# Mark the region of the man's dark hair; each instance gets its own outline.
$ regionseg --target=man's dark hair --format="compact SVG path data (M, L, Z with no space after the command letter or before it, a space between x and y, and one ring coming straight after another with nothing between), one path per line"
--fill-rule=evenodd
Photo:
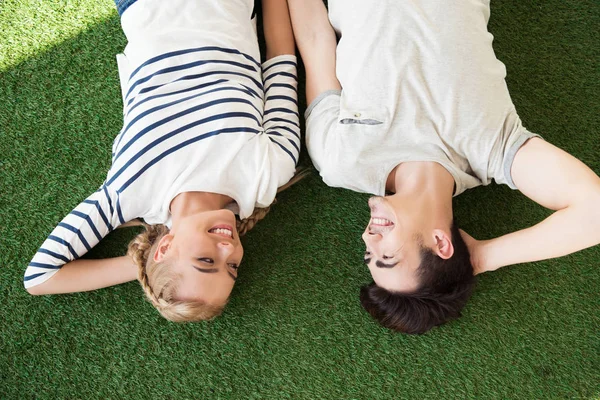
M418 289L411 293L402 293L392 292L378 286L374 282L361 288L360 299L362 305L381 325L399 332L414 334L421 334L452 319L460 317L462 309L470 296L475 283L469 251L454 221L451 227L451 238L455 253L449 259L445 260L428 248L421 246L421 263L417 270L420 282Z

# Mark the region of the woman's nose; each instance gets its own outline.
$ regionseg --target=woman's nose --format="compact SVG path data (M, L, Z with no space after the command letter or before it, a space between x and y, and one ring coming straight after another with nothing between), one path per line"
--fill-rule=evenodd
M227 242L219 242L218 245L219 248L224 254L229 255L233 253L235 249L234 250L234 246L231 243Z

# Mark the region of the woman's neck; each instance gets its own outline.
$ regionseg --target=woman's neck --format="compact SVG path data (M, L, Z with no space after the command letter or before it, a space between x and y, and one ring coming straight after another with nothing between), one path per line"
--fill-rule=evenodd
M201 212L217 210L225 208L225 206L234 200L228 196L220 194L207 192L184 192L176 196L171 202L170 209L173 225L181 219Z

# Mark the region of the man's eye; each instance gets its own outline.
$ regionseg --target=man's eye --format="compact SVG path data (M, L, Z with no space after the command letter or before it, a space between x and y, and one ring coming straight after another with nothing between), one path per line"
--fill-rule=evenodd
M371 252L367 251L365 251L364 256L367 257L371 256Z
M234 264L228 264L232 269L237 270L238 270L239 266L240 265Z
M384 255L383 258L385 260L391 259L392 257Z
M198 260L205 263L210 264L214 264L214 260L210 258L199 258Z

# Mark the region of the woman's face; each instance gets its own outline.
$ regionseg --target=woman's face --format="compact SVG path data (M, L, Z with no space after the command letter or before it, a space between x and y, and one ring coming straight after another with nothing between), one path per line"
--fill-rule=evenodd
M164 257L168 257L173 272L178 275L178 284L176 292L176 300L203 301L209 304L218 305L224 304L232 291L243 255L243 249L237 232L235 215L229 209L203 212L180 220L176 230L162 238L155 254L155 261L161 261Z

